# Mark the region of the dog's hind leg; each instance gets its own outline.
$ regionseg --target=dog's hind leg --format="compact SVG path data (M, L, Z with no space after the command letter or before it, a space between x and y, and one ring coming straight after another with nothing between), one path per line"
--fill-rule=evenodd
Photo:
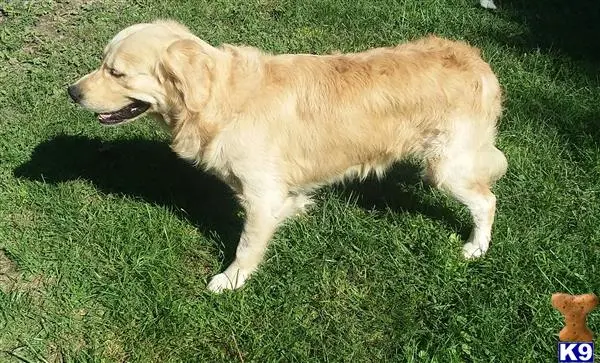
M439 188L447 192L467 207L472 215L474 226L468 241L463 247L463 253L466 258L472 258L481 256L488 250L491 238L492 226L495 218L496 198L490 189L491 184L503 175L506 171L507 163L503 154L493 146L488 146L481 149L468 151L463 150L459 153L447 155L440 159L429 161L427 165L427 173Z

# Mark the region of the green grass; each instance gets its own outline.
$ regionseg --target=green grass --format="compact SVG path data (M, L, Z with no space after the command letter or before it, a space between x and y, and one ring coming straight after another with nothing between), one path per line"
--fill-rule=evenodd
M598 5L588 0L566 10L560 1L523 2L504 0L498 12L485 11L469 0L449 1L322 0L74 1L0 2L0 128L0 362L230 362L340 362L548 362L556 360L556 340L563 321L548 301L555 291L600 294L600 91L597 22ZM70 104L65 86L96 66L103 46L121 27L159 17L173 17L185 23L198 35L214 45L223 42L254 45L273 52L309 52L352 51L401 42L433 32L477 45L496 71L506 92L506 110L500 125L498 145L509 158L509 173L495 188L499 201L491 251L484 259L466 263L460 256L460 248L470 228L469 216L460 205L421 182L412 166L401 166L385 181L323 189L311 213L286 224L277 234L262 268L241 291L216 296L204 291L208 278L221 270L237 240L240 229L239 209L224 186L174 157L168 146L168 137L148 119L119 128L100 128L92 115ZM600 310L589 316L589 326L600 335Z

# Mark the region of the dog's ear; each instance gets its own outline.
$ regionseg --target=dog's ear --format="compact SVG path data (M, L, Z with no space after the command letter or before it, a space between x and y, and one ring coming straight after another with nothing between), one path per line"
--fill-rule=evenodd
M210 93L212 60L208 54L204 52L201 44L191 39L185 39L177 41L170 45L161 60L160 66L164 76L164 82L170 82L179 94L186 108L193 112L199 112L207 101Z

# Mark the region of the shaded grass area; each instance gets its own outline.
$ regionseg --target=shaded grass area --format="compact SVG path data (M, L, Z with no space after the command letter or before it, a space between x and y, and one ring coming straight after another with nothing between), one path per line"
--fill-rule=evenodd
M600 235L598 124L600 92L594 53L584 40L598 28L583 26L594 10L591 3L558 16L564 5L550 1L543 6L504 0L498 12L485 11L469 1L430 0L421 2L293 0L140 2L95 1L4 2L0 31L0 167L0 361L166 361L264 361L532 362L553 360L562 317L549 304L551 292L599 293ZM119 128L100 128L90 115L68 103L65 86L96 65L104 43L125 25L158 17L178 18L211 44L225 42L255 45L273 52L308 52L351 51L392 44L433 32L480 46L506 89L506 111L500 125L499 146L509 158L509 173L496 187L499 203L492 248L486 258L469 263L460 258L460 247L470 228L468 215L460 205L421 182L414 165L399 165L384 181L325 188L309 214L287 223L277 234L263 267L242 291L215 297L204 290L206 282L231 256L240 228L239 208L223 185L174 157L166 138L149 119ZM589 316L589 327L600 333L599 313Z
M583 0L573 4L557 0L553 0L541 2L535 2L520 0L502 0L503 10L502 16L516 21L527 28L527 33L519 37L514 37L509 34L497 34L500 39L504 38L524 48L525 50L538 47L548 51L560 52L577 60L584 60L597 62L600 58L600 41L597 36L600 32L600 25L597 20L600 15L600 4L592 0ZM599 66L595 65L596 72Z

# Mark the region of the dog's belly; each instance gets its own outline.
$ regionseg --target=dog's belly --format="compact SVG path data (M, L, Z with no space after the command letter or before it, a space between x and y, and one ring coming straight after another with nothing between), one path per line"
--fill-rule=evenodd
M373 133L359 140L353 140L340 136L333 142L331 138L323 139L313 138L311 142L304 145L303 150L299 145L293 155L287 155L285 169L288 173L288 186L311 189L324 185L342 181L346 179L366 179L370 174L381 178L394 163L410 157L421 159L441 152L447 140L446 132L439 130L419 130L414 128L400 127L393 132Z

